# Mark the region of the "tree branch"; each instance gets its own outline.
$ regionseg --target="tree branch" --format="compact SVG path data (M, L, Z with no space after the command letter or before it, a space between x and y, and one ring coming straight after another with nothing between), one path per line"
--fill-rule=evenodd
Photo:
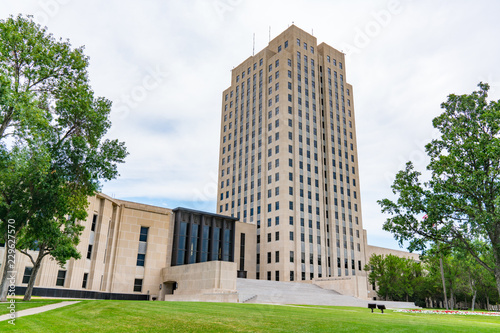
M29 257L30 260L33 265L35 265L35 261L31 255L26 251L28 250L24 250L23 249L19 250L21 253Z

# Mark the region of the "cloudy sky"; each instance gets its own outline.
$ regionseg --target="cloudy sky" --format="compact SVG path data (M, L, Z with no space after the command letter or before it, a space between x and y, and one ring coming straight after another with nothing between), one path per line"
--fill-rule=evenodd
M418 169L423 170L427 162L423 147L434 135L431 120L441 112L440 105L450 93L463 94L473 92L481 80L492 85L490 98L500 100L499 1L391 0L142 0L79 1L75 0L1 1L0 19L20 13L32 15L55 36L69 39L74 46L85 45L86 54L90 57L90 76L95 93L113 101L111 137L125 141L130 153L126 164L120 166L121 177L103 185L103 192L114 197L172 208L180 206L215 212L221 101L222 91L230 85L230 70L252 54L254 33L256 53L292 23L346 54L347 81L354 86L363 218L364 226L368 231L368 242L373 245L398 248L392 235L381 230L385 217L375 201L391 196L390 186L396 172L412 159Z

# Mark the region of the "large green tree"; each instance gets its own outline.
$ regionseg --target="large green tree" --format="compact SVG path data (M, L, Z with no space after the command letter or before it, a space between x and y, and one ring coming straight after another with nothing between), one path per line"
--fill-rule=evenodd
M386 256L382 255L373 254L364 269L369 272L368 279L371 284L376 286L377 295L387 300L405 301L416 300L418 297L417 292L419 291L418 286L421 282L422 278L422 268L420 263L408 258L403 258L390 254Z
M497 289L500 294L500 106L499 102L487 101L489 86L480 82L478 90L469 95L449 95L447 102L442 104L444 112L433 120L433 126L440 131L440 137L430 142L425 148L431 163L426 167L430 171L429 180L425 182L420 181L421 173L415 170L412 163L408 162L405 169L397 173L392 189L397 198L396 200L384 199L379 201L383 212L393 215L384 223L384 230L390 231L401 244L408 240L410 250L424 250L429 242L441 243L466 251L483 267L495 276ZM491 254L493 261L485 261L481 255L485 251Z
M123 142L104 138L111 125L109 118L112 103L103 97L95 97L90 85L87 71L88 59L83 52L83 47L72 48L68 41L57 40L43 28L33 22L30 17L17 16L0 21L0 236L8 247L13 244L8 233L10 228L15 230L16 248L25 253L34 248L39 249L37 259L30 257L34 265L31 288L42 258L49 254L62 264L70 258L79 258L76 246L82 229L77 222L86 218L87 198L98 191L103 180L109 180L118 176L117 163L123 163L127 153ZM7 287L6 278L10 268L5 257L0 288L0 299L5 299Z

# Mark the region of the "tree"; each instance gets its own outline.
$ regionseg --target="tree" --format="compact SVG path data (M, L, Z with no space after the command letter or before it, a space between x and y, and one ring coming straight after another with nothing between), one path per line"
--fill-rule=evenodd
M387 300L404 300L408 301L416 296L417 285L420 283L420 279L422 275L422 269L420 263L411 259L403 258L390 254L386 256L373 254L370 258L368 263L365 267L365 271L369 271L368 277L370 284L375 284L377 295Z
M392 187L393 192L397 197L396 201L385 199L379 201L383 212L393 215L384 223L384 230L392 232L401 245L408 240L410 250L424 250L429 242L442 243L466 251L483 267L495 276L497 289L500 294L500 107L499 102L487 102L488 84L479 83L479 90L469 95L449 95L447 101L440 106L446 111L433 120L433 126L440 131L440 138L431 141L425 148L430 158L430 162L427 168L431 173L427 182L420 183L421 172L415 171L412 163L408 162L405 169L398 172ZM480 254L484 251L488 251L493 259L490 263L483 260Z
M87 198L99 190L101 181L114 179L118 174L116 164L124 162L127 152L123 142L104 138L111 125L109 118L112 103L103 97L95 97L89 83L87 70L88 59L83 52L83 47L73 49L68 41L57 40L43 28L36 24L28 17L19 16L0 21L0 234L4 241L9 241L8 222L12 222L17 240L16 248L27 255L29 249L39 248L37 259L29 257L34 265L27 293L29 299L41 260L48 254L63 264L70 258L79 258L76 248L82 228L77 221L86 219ZM0 292L0 299L5 299L6 294L8 265L4 264Z
M424 268L427 272L424 282L430 286L435 283L437 289L429 288L426 297L436 299L440 299L445 290L449 291L448 305L447 303L446 293L443 306L447 308L458 304L464 300L465 306L469 306L469 298L471 303L471 308L474 309L477 303L482 301L483 308L488 308L489 300L495 300L499 297L496 289L493 275L482 266L467 252L460 249L456 249L452 251L433 244L430 250L426 251L426 255L422 257L425 264ZM480 255L483 261L490 261L491 259L480 253ZM439 262L443 262L443 273L440 272L440 267ZM444 285L439 283L441 274ZM481 246L477 244L478 249Z

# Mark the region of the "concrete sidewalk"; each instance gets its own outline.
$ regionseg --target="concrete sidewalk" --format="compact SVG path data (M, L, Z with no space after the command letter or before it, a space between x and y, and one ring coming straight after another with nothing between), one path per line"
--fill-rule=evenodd
M69 305L78 303L81 301L63 301L63 302L32 308L15 312L15 318L23 317L24 316L36 314L55 309ZM12 317L11 319L11 314L0 315L0 321L3 321L13 319ZM1 303L6 305L10 305L8 303Z

